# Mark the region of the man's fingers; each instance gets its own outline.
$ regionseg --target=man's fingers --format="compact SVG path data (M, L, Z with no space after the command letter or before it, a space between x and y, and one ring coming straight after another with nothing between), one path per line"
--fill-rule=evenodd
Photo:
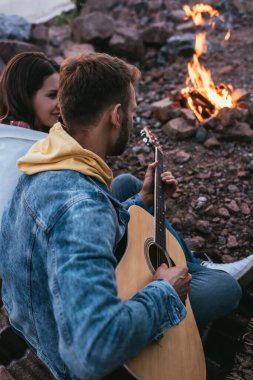
M157 166L158 162L159 161L154 161L154 162L148 165L147 171L152 171L153 173L154 168Z

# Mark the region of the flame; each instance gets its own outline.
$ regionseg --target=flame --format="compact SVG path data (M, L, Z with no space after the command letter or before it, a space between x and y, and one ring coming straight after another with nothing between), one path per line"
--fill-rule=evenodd
M195 46L195 54L198 58L199 57L207 52L206 38L206 34L205 32L201 32L196 35Z
M230 85L219 84L217 87L212 80L211 72L201 65L198 58L207 52L206 36L206 32L200 32L196 35L195 46L195 53L192 59L188 64L188 75L186 82L187 87L186 87L180 91L186 100L188 107L193 111L200 122L203 122L205 118L217 115L219 110L225 107L234 108L233 100L231 94L234 88ZM195 25L202 26L208 23L212 28L214 24L213 20L206 21L203 17L203 13L207 13L211 17L219 17L219 12L215 9L208 5L202 4L197 4L191 8L187 5L183 6L187 17L192 17ZM231 33L230 29L225 36L225 40L229 40ZM191 82L191 86L187 85Z
M217 17L219 16L219 12L215 9L209 5L201 3L197 4L191 8L191 7L187 5L183 6L183 8L186 14L187 19L191 17L193 21L196 26L202 26L206 25L206 22L204 18L203 19L203 14L206 13L211 17ZM212 22L213 21L208 22L211 24Z
M231 35L231 30L228 30L225 36L224 40L226 41L230 39Z

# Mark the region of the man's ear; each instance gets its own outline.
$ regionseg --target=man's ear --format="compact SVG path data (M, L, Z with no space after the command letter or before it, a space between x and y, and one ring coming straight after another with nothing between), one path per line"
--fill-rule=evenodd
M118 104L114 105L111 111L110 118L111 116L111 122L114 127L119 128L121 125L121 104Z

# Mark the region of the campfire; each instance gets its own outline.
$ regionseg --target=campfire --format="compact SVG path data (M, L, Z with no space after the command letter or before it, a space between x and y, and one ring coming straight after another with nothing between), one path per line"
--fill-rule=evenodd
M199 59L203 54L207 52L206 33L202 31L197 33L195 43L195 53L188 65L188 76L186 82L187 87L182 89L181 93L185 99L188 107L193 111L199 121L201 122L210 117L218 115L219 110L225 107L231 108L236 106L232 96L233 90L232 84L227 85L223 84L215 85L212 79L211 72L201 65ZM215 28L215 23L214 18L218 18L222 23L226 23L220 15L218 11L209 5L203 4L197 4L193 7L186 5L183 7L186 14L186 19L191 17L195 25L199 27L209 25L213 28ZM223 38L227 41L230 37L231 33L229 29ZM209 16L207 18L203 16Z
M187 20L191 17L198 31L195 38L195 44L194 53L188 64L188 73L184 87L179 91L172 92L170 96L152 104L152 109L155 116L162 122L166 122L163 126L163 131L173 139L184 139L192 136L196 136L198 141L205 143L209 138L209 142L205 145L208 147L218 146L220 139L224 138L232 140L253 141L253 129L251 128L249 120L253 118L253 106L249 92L243 89L234 89L232 84L214 83L211 72L201 64L200 59L208 50L207 37L207 32L214 29L217 23L223 26L222 31L222 38L225 45L232 34L230 28L226 27L226 23L224 19L217 10L209 5L200 3L192 7L184 5L185 19Z

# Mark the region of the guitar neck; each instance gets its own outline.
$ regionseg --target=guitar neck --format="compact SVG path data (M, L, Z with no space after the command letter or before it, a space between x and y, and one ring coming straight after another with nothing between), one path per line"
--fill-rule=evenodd
M154 235L154 241L164 249L166 249L166 241L165 218L165 209L164 198L163 185L161 179L161 175L163 171L163 154L159 148L155 147L155 161L158 161L158 164L155 170L154 197L154 224L155 222L154 230L155 228Z

